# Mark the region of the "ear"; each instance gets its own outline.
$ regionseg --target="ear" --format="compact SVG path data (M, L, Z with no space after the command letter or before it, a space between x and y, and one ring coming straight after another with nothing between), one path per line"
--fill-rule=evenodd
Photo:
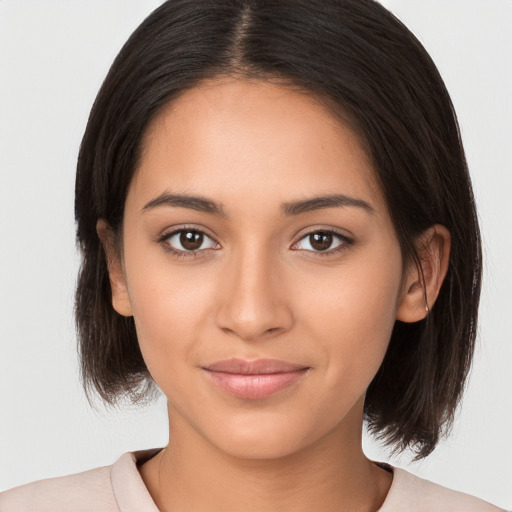
M103 219L99 219L96 225L96 229L104 250L106 258L110 281L112 294L112 305L116 312L127 317L132 316L132 309L125 278L122 259L119 249L115 242L115 236L109 224Z
M436 223L424 232L417 241L417 250L421 266L411 263L406 273L396 315L397 320L410 323L418 321L426 317L433 306L437 298L448 268L451 243L450 234L446 227Z

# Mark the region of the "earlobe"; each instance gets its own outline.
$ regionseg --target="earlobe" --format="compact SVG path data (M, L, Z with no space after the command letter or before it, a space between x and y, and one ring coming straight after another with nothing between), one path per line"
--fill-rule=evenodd
M107 263L112 295L112 305L115 311L121 315L128 317L132 315L132 310L122 264L122 259L115 242L115 237L109 224L103 219L99 219L96 225L96 229L104 250Z
M447 228L437 223L428 229L417 240L417 250L421 266L411 264L404 279L404 286L400 297L396 316L397 320L409 323L421 320L427 316L437 298L448 269L450 249L450 234Z

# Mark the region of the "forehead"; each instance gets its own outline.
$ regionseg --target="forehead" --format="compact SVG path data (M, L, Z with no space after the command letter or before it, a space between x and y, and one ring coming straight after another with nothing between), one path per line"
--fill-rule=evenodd
M334 114L316 97L283 85L260 80L243 80L223 78L207 81L185 92L165 106L150 124L143 139L141 161L134 180L134 187L154 188L153 193L161 192L161 188L186 189L207 187L208 191L220 197L228 189L242 195L250 193L270 194L279 191L288 197L331 193L335 190L341 193L349 193L382 202L381 194L374 178L374 172L360 139L350 127Z

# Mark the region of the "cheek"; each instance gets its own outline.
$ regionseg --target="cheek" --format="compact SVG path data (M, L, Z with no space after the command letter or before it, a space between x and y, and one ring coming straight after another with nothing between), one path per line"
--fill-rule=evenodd
M313 292L304 303L303 310L311 323L305 328L310 330L310 335L316 338L323 363L326 367L326 386L333 392L333 398L337 400L354 399L365 391L381 364L387 349L395 321L396 307L401 275L400 258L386 262L374 260L348 265L322 289L314 286L312 281L310 288ZM339 389L344 389L345 393L339 393Z
M198 342L202 338L201 334L207 323L207 311L215 297L214 281L208 278L199 265L193 269L186 266L180 267L169 263L165 254L152 256L151 253L143 258L134 258L126 263L126 270L129 277L129 292L140 348L149 371L159 386L164 390L170 383L169 375L178 375L185 365L197 365ZM144 265L138 265L136 260L143 261Z

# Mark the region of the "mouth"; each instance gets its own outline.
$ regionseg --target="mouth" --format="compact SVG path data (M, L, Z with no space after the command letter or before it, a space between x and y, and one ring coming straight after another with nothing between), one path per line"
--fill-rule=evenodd
M263 359L251 361L235 358L217 362L202 368L212 383L223 391L233 396L244 399L260 399L268 397L298 382L311 368L306 366L273 359Z

